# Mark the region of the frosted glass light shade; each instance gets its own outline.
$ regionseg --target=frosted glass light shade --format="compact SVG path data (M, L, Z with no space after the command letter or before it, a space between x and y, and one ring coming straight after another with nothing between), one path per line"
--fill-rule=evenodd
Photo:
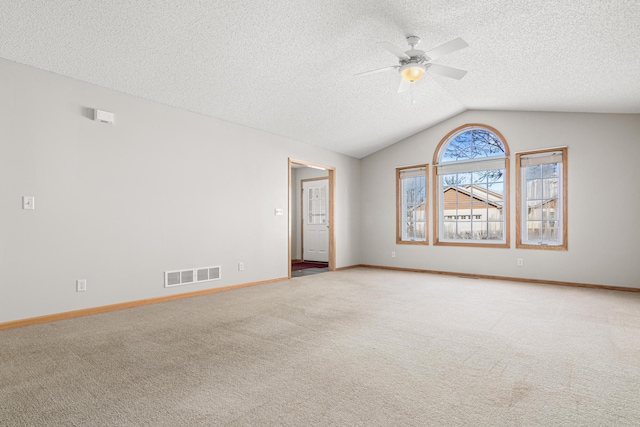
M408 64L403 66L400 72L403 79L408 82L414 82L420 79L424 73L424 67L418 64Z

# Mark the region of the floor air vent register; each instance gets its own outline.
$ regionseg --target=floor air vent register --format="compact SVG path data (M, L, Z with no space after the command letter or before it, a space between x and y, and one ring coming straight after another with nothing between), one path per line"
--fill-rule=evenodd
M212 267L205 267L192 269L171 271L165 272L165 287L170 287L186 285L215 280L219 280L221 277L221 266L214 266Z

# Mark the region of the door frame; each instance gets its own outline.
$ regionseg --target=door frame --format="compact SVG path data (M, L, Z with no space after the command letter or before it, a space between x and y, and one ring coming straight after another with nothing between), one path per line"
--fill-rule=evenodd
M305 204L303 189L304 182L308 182L324 180L329 180L328 174L327 176L312 178L300 179L301 186L300 191L300 211L301 215L300 222L300 233L301 239L300 238L301 245L300 243L301 260L304 261L304 213L304 202ZM332 200L328 199L329 208L330 210L331 201ZM331 222L329 222L329 226L331 226Z
M296 159L288 158L288 278L292 277L291 267L292 253L292 216L293 194L292 188L293 184L292 179L292 165L295 164L325 170L329 173L327 177L322 177L322 179L328 179L329 195L329 210L328 214L329 218L329 242L328 267L329 271L336 271L336 253L335 230L335 167L320 164Z

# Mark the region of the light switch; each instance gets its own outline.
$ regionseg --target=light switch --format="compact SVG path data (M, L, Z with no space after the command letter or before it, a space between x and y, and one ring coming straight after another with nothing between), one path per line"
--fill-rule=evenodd
M277 208L275 209L274 210L274 215L278 216L282 216L283 214L283 209Z
M28 210L34 210L35 208L35 198L32 196L23 196L22 205L23 209Z

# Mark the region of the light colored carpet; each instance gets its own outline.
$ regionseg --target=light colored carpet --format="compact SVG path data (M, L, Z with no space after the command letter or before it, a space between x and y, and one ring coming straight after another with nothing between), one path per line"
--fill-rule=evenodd
M640 426L640 294L368 269L356 269L309 276L263 285L51 323L0 331L0 426L255 426L259 425L428 426Z

